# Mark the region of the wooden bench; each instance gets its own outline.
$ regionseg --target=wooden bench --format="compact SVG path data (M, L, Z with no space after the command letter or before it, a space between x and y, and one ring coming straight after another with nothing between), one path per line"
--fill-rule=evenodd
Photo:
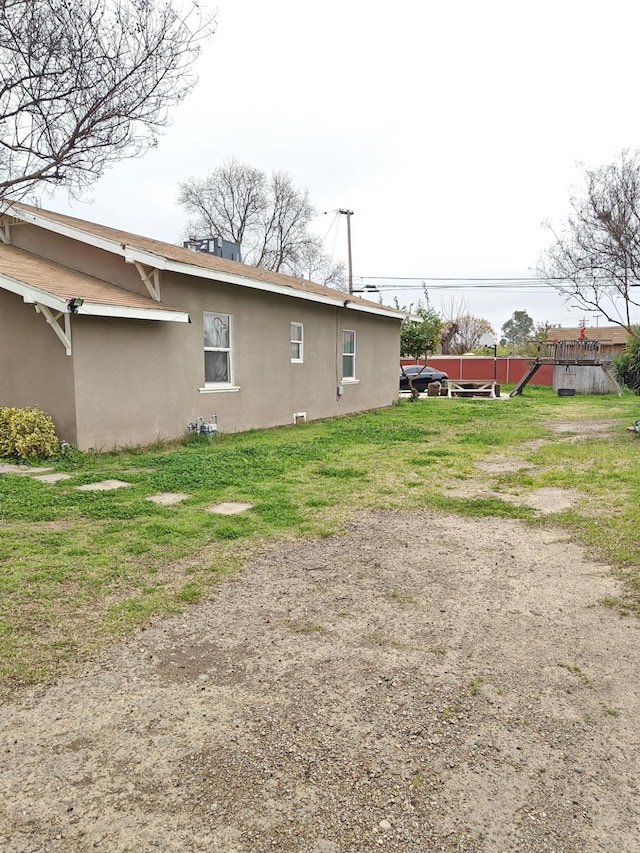
M462 396L479 396L483 397L496 398L496 380L460 379L453 379L449 378L447 381L447 397Z

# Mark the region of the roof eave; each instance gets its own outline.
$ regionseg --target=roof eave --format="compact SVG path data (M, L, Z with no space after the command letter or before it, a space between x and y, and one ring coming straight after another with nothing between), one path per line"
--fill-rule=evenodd
M23 301L28 304L39 304L44 305L53 310L63 313L75 313L79 315L148 320L181 322L190 323L189 313L167 309L133 307L91 302L85 299L75 312L70 311L68 298L55 295L4 274L0 274L0 287L22 297Z
M280 285L218 270L211 270L207 268L167 259L165 269L178 274L189 275L248 288L332 306L345 308L401 320L404 315L389 308L366 305L354 300L348 294L336 291L336 296L327 296L309 291L299 291L285 285Z
M84 301L82 305L74 312L78 315L131 319L191 323L189 314L185 312L174 311L169 309L138 308L134 307L108 305Z
M11 214L17 218L56 233L123 257L125 262L132 263L138 262L164 270L227 283L337 307L343 307L380 316L401 320L403 315L399 312L383 307L364 305L349 298L348 294L337 293L336 297L330 297L308 291L299 291L289 287L191 264L171 260L161 255L91 233L75 226L52 219L43 214L36 213L11 205Z
M85 243L112 253L114 252L114 247L118 247L118 254L124 254L125 247L113 240L96 235L73 226L47 217L41 214L26 210L11 203L5 212L25 222L30 223L45 229L76 240L80 240Z

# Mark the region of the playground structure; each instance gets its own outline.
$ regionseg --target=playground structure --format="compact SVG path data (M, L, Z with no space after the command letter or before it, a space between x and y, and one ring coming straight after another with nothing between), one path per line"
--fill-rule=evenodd
M620 395L622 391L612 372L613 356L620 351L612 342L581 338L576 340L546 341L538 342L536 359L529 363L529 369L511 392L510 397L518 395L531 380L543 365L552 365L554 369L554 382L556 378L556 368L564 368L564 374L568 375L571 367L576 368L571 375L575 378L578 371L584 373L586 368L591 372L598 367L614 391Z

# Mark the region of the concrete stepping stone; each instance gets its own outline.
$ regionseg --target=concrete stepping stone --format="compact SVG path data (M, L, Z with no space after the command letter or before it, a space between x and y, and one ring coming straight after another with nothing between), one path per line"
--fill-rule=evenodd
M78 490L87 491L112 490L115 489L130 486L130 483L114 479L106 479L108 480L100 481L95 483L87 484L76 487Z
M44 483L53 483L72 478L71 475L63 473L53 473L49 474L36 475L32 478Z
M206 512L228 515L232 515L241 513L255 506L251 503L237 502L222 502L206 508Z
M0 474L7 474L30 475L53 471L53 467L32 467L7 463L0 463Z
M159 493L147 497L146 499L159 505L168 506L178 503L190 497L190 495L183 493Z

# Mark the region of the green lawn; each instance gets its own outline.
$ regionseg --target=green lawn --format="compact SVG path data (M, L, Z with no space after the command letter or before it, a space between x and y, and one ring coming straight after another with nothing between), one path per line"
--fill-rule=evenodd
M530 388L520 397L500 401L435 398L401 402L388 409L334 420L188 442L183 445L100 455L74 454L53 463L56 470L72 474L71 479L48 485L24 476L0 475L0 688L51 677L154 615L176 612L210 594L218 578L241 567L254 550L271 541L338 534L351 513L366 508L401 509L431 508L471 515L518 517L530 525L559 523L614 566L627 583L627 596L609 604L640 613L640 535L637 528L640 502L640 437L625 429L640 416L640 400L634 396L558 398L547 389ZM500 498L500 492L522 493L549 486L573 489L580 497L572 509L547 517ZM605 438L593 435L574 442L552 430L553 422L613 422ZM528 469L481 475L475 462L499 456L522 458L535 466ZM481 477L493 493L489 498L452 497L445 485ZM211 515L204 508L223 499L254 503L253 509L236 516ZM77 491L76 486L108 478L126 480L131 487L105 492ZM190 498L167 508L145 499L156 492L186 492Z

